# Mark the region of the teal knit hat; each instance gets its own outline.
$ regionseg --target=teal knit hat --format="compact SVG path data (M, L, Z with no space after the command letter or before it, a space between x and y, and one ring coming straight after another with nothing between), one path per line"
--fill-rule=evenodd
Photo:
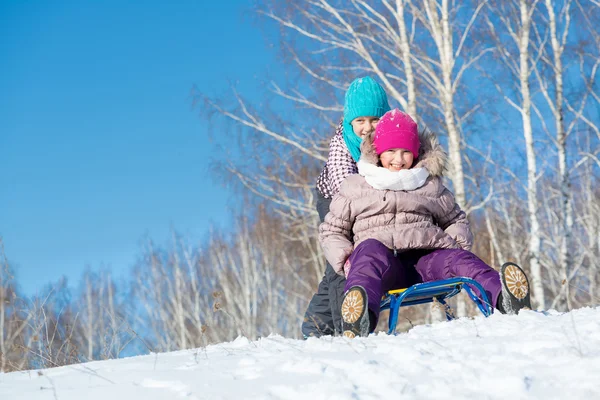
M367 77L358 78L353 81L346 92L345 97L343 131L343 136L346 144L354 160L357 161L360 157L360 146L362 139L354 133L351 124L353 120L359 117L382 117L390 108L385 91L373 78L366 76Z

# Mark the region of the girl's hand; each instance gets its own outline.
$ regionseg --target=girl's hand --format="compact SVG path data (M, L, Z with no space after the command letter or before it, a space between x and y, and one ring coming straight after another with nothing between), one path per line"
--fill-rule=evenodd
M351 264L349 258L348 258L344 264L343 269L344 273L346 277L347 279L348 277L351 266Z

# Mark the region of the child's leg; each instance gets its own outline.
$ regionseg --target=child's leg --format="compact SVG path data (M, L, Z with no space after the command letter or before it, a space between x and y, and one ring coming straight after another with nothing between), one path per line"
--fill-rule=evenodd
M314 294L307 308L301 328L302 333L304 338L313 337L317 337L334 334L334 330L331 305L329 299L329 285L328 272L327 270L321 282L319 283L317 293ZM326 268L330 268L335 275L335 272L328 263Z
M350 270L345 287L346 291L355 286L361 286L367 294L368 306L374 317L375 323L372 327L374 329L379 315L381 298L386 291L399 287L407 287L413 284L412 276L408 276L405 271L399 258L395 257L393 252L380 242L374 239L369 239L360 243L353 252L350 257Z
M421 276L424 282L439 280L462 276L473 279L483 287L493 307L496 308L498 297L501 292L501 287L500 274L472 253L468 251L459 249L438 249L420 258L416 265L416 269ZM475 293L479 293L475 288Z
M346 280L345 276L340 275L335 272L330 264L327 262L324 280L327 279L327 292L328 296L327 300L330 306L329 317L324 314L319 315L321 320L325 320L328 317L327 322L335 332L333 333L341 333L341 315L340 311L341 307L341 303L344 293L344 288ZM332 199L325 198L317 189L317 199L316 206L321 224L329 211L329 207Z
M343 298L346 281L346 277L340 275L335 272L329 263L327 263L327 267L326 274L328 271L330 275L328 289L328 295L333 326L336 334L341 332L342 321L341 318L341 306Z
M324 276L318 286L317 292L312 298L307 308L301 328L302 333L304 337L314 336L318 337L326 335L334 335L336 326L338 331L341 326L340 305L343 287L344 287L345 278L337 274L333 269L331 265L327 262ZM320 220L321 224L329 210L331 199L326 199L316 190L316 207Z

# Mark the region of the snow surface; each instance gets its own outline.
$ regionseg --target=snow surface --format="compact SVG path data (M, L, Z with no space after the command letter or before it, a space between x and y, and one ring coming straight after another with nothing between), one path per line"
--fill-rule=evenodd
M289 339L274 335L253 342L244 338L199 349L88 363L44 370L0 374L0 399L113 400L150 399L298 399L307 400L330 399L473 399L600 399L600 307L579 309L565 314L551 312L546 315L526 310L517 316L495 314L488 318L463 319L414 327L408 332L393 337L382 333L352 340L339 337L312 338L305 341Z

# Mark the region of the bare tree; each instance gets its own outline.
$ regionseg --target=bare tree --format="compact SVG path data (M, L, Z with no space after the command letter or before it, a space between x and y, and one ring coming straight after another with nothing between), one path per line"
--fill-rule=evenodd
M469 2L468 6L471 11L468 16L458 10L466 5L456 4L447 0L423 0L411 2L411 10L413 17L419 21L424 29L429 35L429 40L422 40L416 48L421 49L413 56L417 72L424 87L437 98L438 103L433 106L442 113L448 138L448 148L450 164L450 174L457 202L465 211L470 212L466 196L461 129L460 122L463 118L458 111L454 97L461 84L464 74L483 57L493 49L485 45L467 50L465 44L468 40L472 32L472 28L484 7L486 1L479 1ZM454 36L459 38L458 44L454 42ZM466 114L470 114L473 110L469 110Z
M271 217L262 209L251 224L248 217L239 217L234 237L229 239L215 235L208 250L210 254L207 262L215 269L219 291L219 310L225 314L234 333L253 338L274 332L296 337L299 333L299 326L305 305L311 293L312 284L304 272L312 261L312 257L306 257L306 245L301 241L290 240L297 235L287 236L288 231L282 223L285 219ZM313 242L310 247L315 247Z
M2 239L0 236L0 372L8 372L12 370L21 370L27 366L28 359L27 355L23 350L23 344L24 338L29 323L30 315L22 308L26 305L18 296L15 283L4 250Z
M105 269L96 274L89 269L82 275L80 288L70 307L78 317L72 340L82 352L81 357L86 360L92 360L118 358L122 352L135 338L135 334L131 330L127 308L124 296L120 295L119 290L111 277L111 273Z
M152 242L147 243L143 259L137 266L134 274L133 293L145 311L145 315L139 314L132 325L142 325L150 330L147 335L153 350L169 351L207 345L205 334L206 324L211 315L210 300L211 287L215 287L215 282L210 273L204 275L198 267L198 254L181 238L174 234L172 248L166 252L156 248Z
M557 18L554 10L556 1L545 0L545 4L548 15L548 22L550 29L550 37L553 56L552 63L555 79L555 98L553 102L548 102L553 112L556 128L556 143L558 154L560 193L561 226L563 231L560 247L559 262L562 278L566 280L570 258L569 249L573 219L570 197L571 186L567 164L567 137L564 124L564 87L563 80L564 72L562 59L567 41L570 24L570 15L571 1L566 0L563 5L563 9L560 14L564 18L563 33L559 36ZM568 298L568 285L564 285Z
M494 2L490 7L491 15L487 20L490 31L495 39L498 48L497 53L517 79L519 100L513 100L508 95L504 95L505 100L521 114L523 133L525 143L527 166L527 199L529 226L529 252L528 257L531 273L534 299L541 308L545 308L543 280L540 262L540 226L538 218L538 210L537 187L538 173L532 122L532 98L530 85L532 57L530 43L531 29L533 14L536 9L538 1L515 0L511 1ZM518 57L514 57L505 44L504 35L514 43ZM503 34L496 31L495 20L500 21L504 30ZM501 92L506 92L501 87Z

